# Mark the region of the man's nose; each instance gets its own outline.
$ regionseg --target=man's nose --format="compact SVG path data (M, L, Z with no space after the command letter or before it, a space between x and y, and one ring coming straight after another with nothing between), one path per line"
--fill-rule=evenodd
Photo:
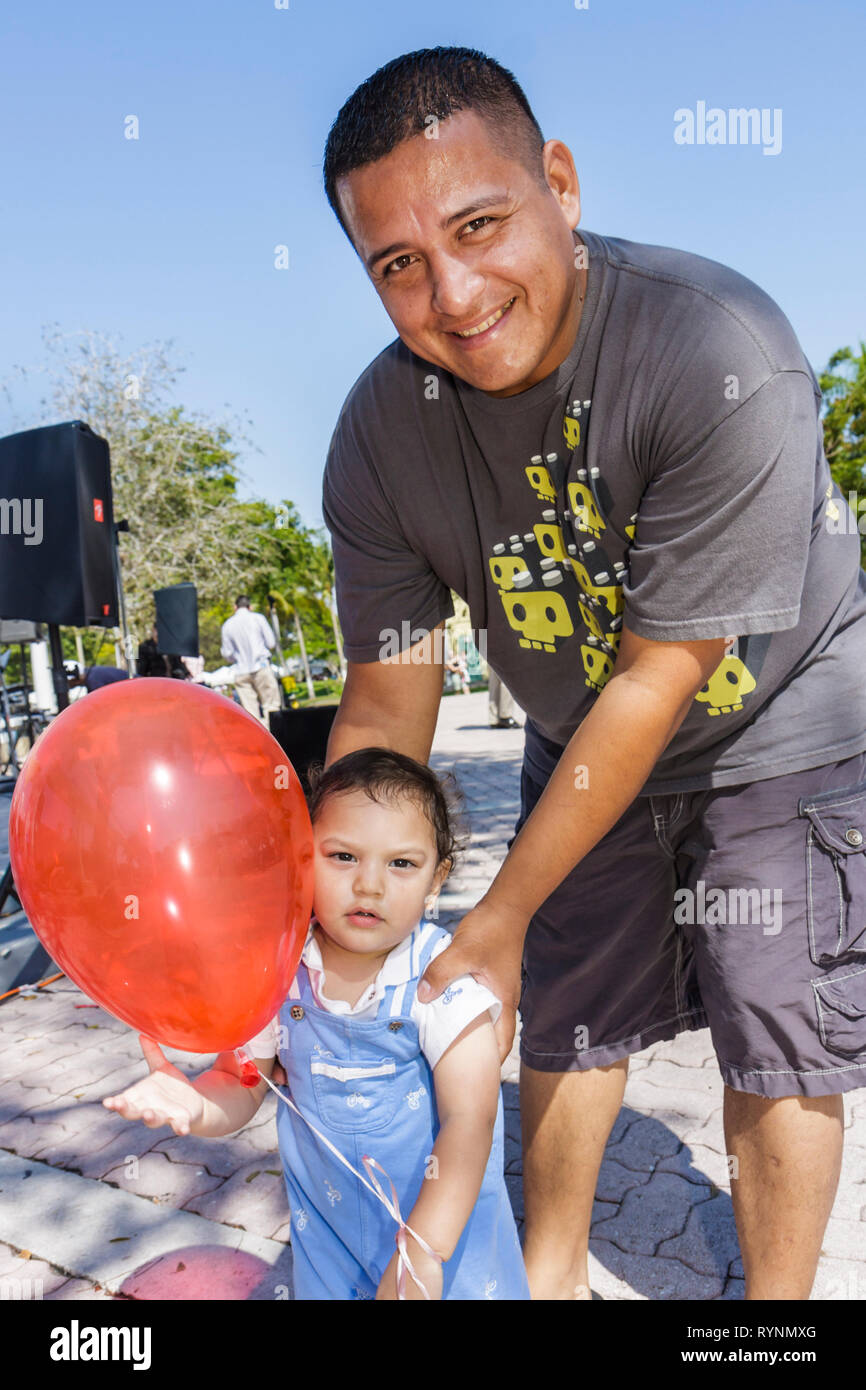
M438 314L458 322L466 320L471 314L484 309L485 278L470 267L458 257L443 255L431 259L432 295L432 307Z

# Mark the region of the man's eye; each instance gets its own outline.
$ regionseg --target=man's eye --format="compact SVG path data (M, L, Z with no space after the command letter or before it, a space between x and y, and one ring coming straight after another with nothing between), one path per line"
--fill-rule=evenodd
M383 278L388 278L394 273L400 274L398 269L395 273L394 268L398 266L401 261L408 261L412 259L408 254L407 254L396 258L386 266L383 272ZM483 215L465 224L465 230L476 228L494 220L493 218L487 215Z
M400 261L406 261L410 259L408 254L397 258L386 266L383 274L387 279L392 273L393 267L397 266Z

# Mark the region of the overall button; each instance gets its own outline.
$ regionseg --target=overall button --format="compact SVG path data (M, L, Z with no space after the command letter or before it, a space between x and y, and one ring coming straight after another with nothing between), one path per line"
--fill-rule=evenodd
M863 842L863 835L857 828L849 828L845 833L845 838L848 843L856 847L860 846Z
M294 1020L300 1020L304 1018L305 1014L304 1008L299 1005L295 1005L290 1008L290 1017Z
M401 1030L403 1025L401 1021L391 1021L388 1026L390 1031L395 1033Z

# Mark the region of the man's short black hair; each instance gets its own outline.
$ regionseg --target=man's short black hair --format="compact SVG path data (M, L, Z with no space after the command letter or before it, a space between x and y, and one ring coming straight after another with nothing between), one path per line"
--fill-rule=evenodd
M250 600L248 596L244 595L241 595L236 598L235 603L235 607L250 607Z
M361 84L341 108L328 135L323 165L325 191L330 205L350 241L351 236L341 211L336 189L338 179L359 168L385 157L401 142L430 128L432 115L441 121L461 110L474 110L487 125L498 146L526 167L540 184L546 184L543 162L544 137L522 89L511 72L477 49L442 46L410 52L390 61Z

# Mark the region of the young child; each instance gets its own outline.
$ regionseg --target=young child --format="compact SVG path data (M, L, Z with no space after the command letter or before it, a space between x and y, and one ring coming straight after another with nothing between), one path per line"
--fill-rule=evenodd
M314 912L298 974L276 1019L245 1048L268 1078L279 1059L293 1103L360 1173L365 1154L386 1170L375 1174L389 1200L393 1182L403 1220L441 1260L405 1233L405 1252L430 1298L528 1300L530 1296L504 1176L504 1128L498 1050L492 1026L502 1007L489 990L467 975L452 983L436 1001L420 1004L416 987L429 961L449 944L449 935L421 916L446 879L456 851L449 810L441 784L431 769L389 749L369 748L345 756L314 778L309 804L315 839ZM280 1101L277 1128L291 1214L296 1299L396 1299L398 1295L397 1223L380 1200L343 1166L302 1119ZM242 1087L235 1053L222 1053L211 1070L192 1082L168 1062L153 1040L140 1039L150 1076L102 1104L152 1127L166 1123L178 1134L222 1136L245 1126L259 1107L268 1086ZM410 1276L403 1279L406 1299L425 1297Z

